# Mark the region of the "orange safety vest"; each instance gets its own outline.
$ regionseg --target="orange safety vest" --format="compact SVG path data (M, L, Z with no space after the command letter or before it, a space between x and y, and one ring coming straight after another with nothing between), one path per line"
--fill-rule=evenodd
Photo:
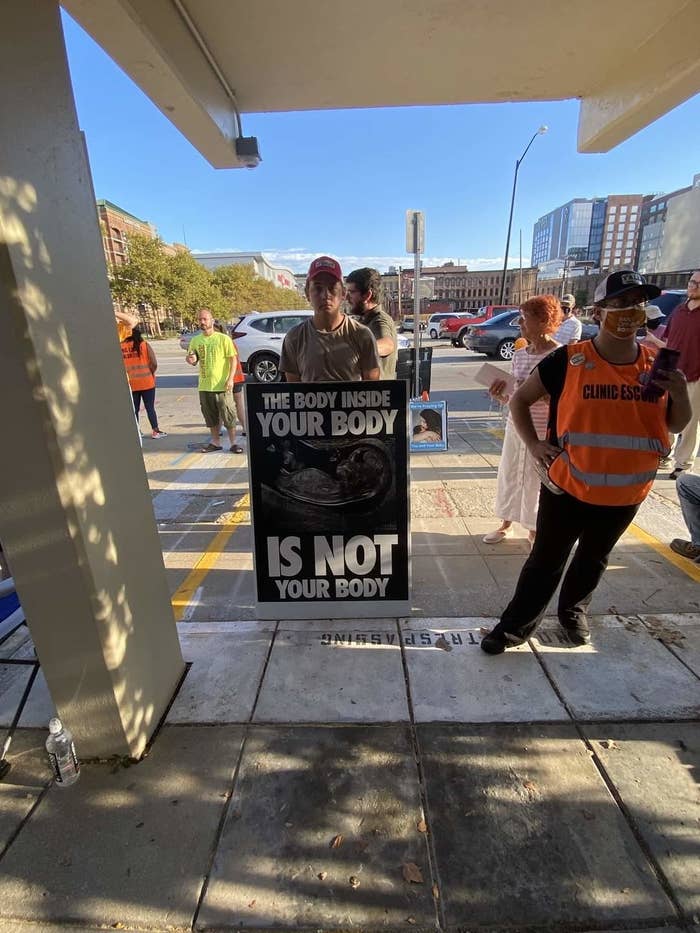
M237 354L236 359L236 364L234 372L234 384L245 382L245 376L243 372L241 363L240 359Z
M135 350L133 342L130 338L121 342L121 348L129 384L132 391L142 391L155 387L155 378L149 366L148 351L146 340L142 340L138 352Z
M564 451L550 465L549 476L553 482L575 498L591 504L617 506L638 504L647 496L656 475L659 460L669 453L669 436L666 421L667 394L655 401L642 401L640 375L650 370L654 354L640 345L637 361L623 366L610 364L597 352L592 340L567 345L568 363L564 387L557 406L556 429L559 447Z

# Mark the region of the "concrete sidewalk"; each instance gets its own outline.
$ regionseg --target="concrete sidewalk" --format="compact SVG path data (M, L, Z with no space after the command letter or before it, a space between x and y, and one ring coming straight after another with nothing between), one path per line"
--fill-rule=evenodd
M551 619L528 644L494 659L479 650L480 637L506 604L527 551L522 537L495 547L482 544L483 533L493 527L492 507L500 443L496 421L466 414L454 417L451 454L414 460L412 479L414 598L410 619L255 622L245 469L224 455L182 455L182 448L160 448L148 465L170 581L182 621L177 625L189 669L145 760L133 767L121 761L85 763L79 783L66 791L51 785L42 749L52 705L40 674L10 753L12 769L0 787L0 931L58 928L311 930L384 929L550 931L688 929L700 920L700 830L696 785L700 758L700 612L695 565L669 554L664 542L683 532L672 484L660 480L633 529L619 543L594 605L592 645L574 649ZM8 723L28 675L32 648L26 628L0 647L15 663L0 667L0 722Z

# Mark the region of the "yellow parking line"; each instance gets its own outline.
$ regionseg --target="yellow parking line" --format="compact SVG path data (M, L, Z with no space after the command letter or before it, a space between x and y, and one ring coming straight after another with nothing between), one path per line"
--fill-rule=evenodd
M175 621L180 621L193 595L208 574L215 566L228 541L237 528L249 520L250 497L246 493L237 503L232 517L214 537L184 581L178 588L171 600Z
M638 539L652 548L677 567L696 582L700 582L700 565L696 564L692 561L677 554L666 544L663 543L634 523L629 526L629 531Z

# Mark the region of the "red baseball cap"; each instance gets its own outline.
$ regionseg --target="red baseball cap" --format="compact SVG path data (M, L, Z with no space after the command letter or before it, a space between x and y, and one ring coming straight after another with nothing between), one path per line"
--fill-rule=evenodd
M330 275L338 281L342 283L343 277L342 270L340 264L334 259L328 256L320 256L313 260L310 265L307 275L307 282L319 274L324 273Z

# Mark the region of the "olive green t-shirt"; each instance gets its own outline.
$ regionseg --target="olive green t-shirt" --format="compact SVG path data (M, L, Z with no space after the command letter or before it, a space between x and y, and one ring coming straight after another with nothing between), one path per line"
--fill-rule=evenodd
M380 364L375 338L369 329L346 314L340 325L332 331L320 331L313 325L313 319L309 318L289 331L285 338L281 352L280 368L283 372L297 374L302 382L347 381L361 381L363 372L379 368Z
M229 374L231 357L236 357L236 351L232 339L226 334L216 331L209 336L202 334L194 336L190 342L188 352L196 352L199 358L199 374L198 391L224 392Z
M386 337L393 339L394 347L392 352L386 356L380 356L381 379L395 379L398 349L395 324L391 318L379 305L378 306L362 316L362 323L371 330L376 340Z

